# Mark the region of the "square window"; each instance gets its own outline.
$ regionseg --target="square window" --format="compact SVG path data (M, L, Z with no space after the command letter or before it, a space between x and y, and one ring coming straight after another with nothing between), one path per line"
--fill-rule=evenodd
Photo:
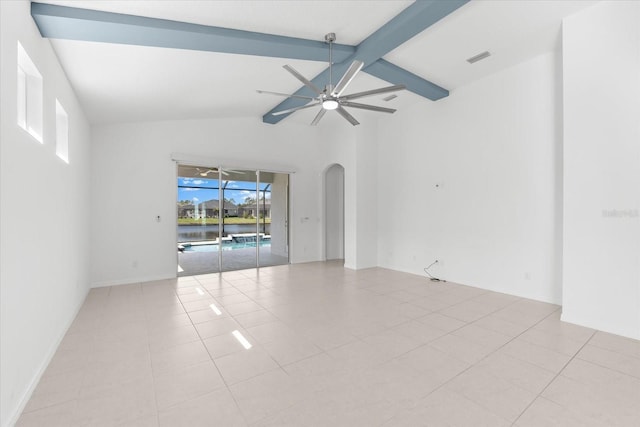
M17 124L41 143L43 143L43 79L35 65L19 42L17 48L17 119Z

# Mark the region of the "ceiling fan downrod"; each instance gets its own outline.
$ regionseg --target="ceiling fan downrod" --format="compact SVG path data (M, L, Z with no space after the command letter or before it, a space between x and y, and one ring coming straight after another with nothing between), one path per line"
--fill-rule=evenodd
M334 33L327 33L325 36L325 41L330 44L329 45L329 86L327 92L328 93L329 93L333 90L332 79L332 63L333 65L332 56L332 46L336 39L336 34Z

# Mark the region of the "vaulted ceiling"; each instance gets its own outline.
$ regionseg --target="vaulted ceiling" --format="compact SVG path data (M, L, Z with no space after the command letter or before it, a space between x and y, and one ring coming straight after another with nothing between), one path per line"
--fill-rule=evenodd
M334 75L341 75L354 58L366 63L349 88L350 93L401 83L410 87L388 102L382 100L387 94L366 99L368 103L399 109L427 98L438 100L464 85L494 72L553 49L558 45L562 18L594 3L582 1L420 1L415 3L403 1L169 1L47 1L42 3L71 7L75 9L33 5L33 14L43 34L48 36L92 123L104 123L210 117L255 117L269 123L275 123L286 116L273 116L269 112L301 104L271 96L258 94L257 89L293 93L301 89L301 83L281 67L288 63L310 79L318 75L317 86L325 86L328 55L327 45L321 41L327 32L337 32ZM310 123L316 111L303 110L290 115L285 121ZM487 50L493 55L471 66L465 59ZM357 110L357 117L379 114Z

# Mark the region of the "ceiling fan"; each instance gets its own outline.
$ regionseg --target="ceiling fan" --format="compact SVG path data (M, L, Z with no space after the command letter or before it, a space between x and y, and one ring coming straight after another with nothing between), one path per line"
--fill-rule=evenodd
M283 110L272 113L274 115L288 114L300 110L320 106L321 108L310 125L317 125L327 110L335 110L354 126L360 123L343 107L348 107L386 113L393 113L397 110L371 105L352 102L352 100L384 93L393 92L405 89L405 85L396 85L347 95L343 95L344 91L364 65L362 61L354 60L335 87L332 83L332 46L336 39L335 33L328 33L325 37L325 41L329 43L329 81L323 91L289 65L282 66L290 73L315 93L315 97L295 95L290 95L282 93L258 90L258 93L302 99L309 101L306 105Z
M203 169L196 167L195 169L201 177L208 177L209 174L213 173L217 174L219 171L219 169ZM239 174L244 174L244 172L243 171L239 171L228 169L222 169L221 171L222 175L228 176L230 173Z

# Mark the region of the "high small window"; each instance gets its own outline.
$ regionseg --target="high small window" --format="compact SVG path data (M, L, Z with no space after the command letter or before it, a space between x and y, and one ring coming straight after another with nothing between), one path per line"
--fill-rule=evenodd
M67 163L69 163L68 151L69 129L68 115L58 100L56 100L56 154Z
M20 43L18 41L17 50L17 61L18 65L17 74L17 124L41 143L43 143L43 79L37 68Z

